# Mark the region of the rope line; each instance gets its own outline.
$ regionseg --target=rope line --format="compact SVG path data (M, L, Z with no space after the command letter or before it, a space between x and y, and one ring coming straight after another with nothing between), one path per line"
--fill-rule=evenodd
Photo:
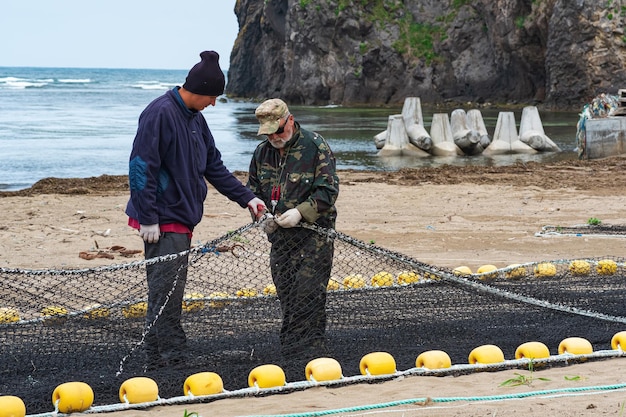
M350 412L381 409L405 405L419 405L424 406L432 403L475 402L492 402L522 399L541 396L548 398L578 395L584 393L595 391L603 392L608 391L626 391L626 383L617 384L581 387L575 387L533 391L511 394L480 396L431 397L416 398L380 403L335 409L310 412L268 415L248 415L239 417L316 417ZM122 404L110 406L101 406L90 408L82 413L91 414L122 411L133 409L143 409L166 405L181 404L181 401L173 402L174 399L163 399L153 402L138 404ZM71 415L55 412L28 415L28 417L62 417Z
M610 385L590 387L569 388L535 391L515 394L501 395L496 395L477 397L425 397L374 404L336 409L311 412L286 414L266 415L248 415L239 417L317 417L350 412L372 410L405 405L418 405L425 406L431 403L474 402L492 402L526 398L553 394L570 393L593 391L612 391L623 390L626 388L626 384Z
M300 391L315 387L338 387L352 385L365 382L383 382L409 376L435 376L458 375L481 371L497 371L528 366L530 359L525 358L516 360L507 360L503 362L494 364L461 364L442 369L436 369L414 368L392 374L370 376L359 375L328 381L300 381L288 383L283 386L261 389L257 387L253 387L202 396L182 396L135 404L125 403L94 406L83 412L85 414L93 414L133 410L140 410L158 406L192 404L213 402L228 398L242 398L254 396L265 396ZM442 397L413 399L333 410L327 410L309 413L268 416L264 417L293 417L320 416L348 412L377 409L409 404L422 403L446 403L462 401L500 401L508 399L516 399L534 396L576 392L585 392L595 390L611 390L626 389L626 383L600 386L567 388L529 392L510 395L484 396L478 397ZM626 357L626 352L619 350L606 350L581 355L563 354L541 359L533 359L532 363L536 366L548 363L563 363L568 366L569 362L599 359ZM26 417L62 417L71 415L55 412L49 413L33 414ZM258 417L256 416L241 416L245 417Z

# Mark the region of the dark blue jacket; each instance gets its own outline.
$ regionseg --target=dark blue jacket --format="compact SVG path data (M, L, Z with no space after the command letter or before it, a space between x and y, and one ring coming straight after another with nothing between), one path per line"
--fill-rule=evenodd
M129 171L130 198L126 210L127 215L145 225L155 224L180 223L192 230L201 220L203 213L203 203L207 194L207 186L205 179L226 197L244 207L256 196L248 189L225 167L202 112L190 111L184 104L176 87L151 102L140 115L138 127L130 157Z

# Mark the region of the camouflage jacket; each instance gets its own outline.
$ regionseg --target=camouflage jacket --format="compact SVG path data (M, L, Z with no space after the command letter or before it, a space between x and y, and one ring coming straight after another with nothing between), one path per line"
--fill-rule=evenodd
M339 180L336 173L336 164L334 156L327 142L321 135L301 128L296 122L293 138L285 145L285 154L281 157L279 150L273 147L267 139L260 143L255 150L251 161L247 186L266 203L268 210L272 211L272 190L279 190L279 195L274 214L279 215L292 208L297 208L305 221L318 224L323 227L334 228L336 216L335 202L339 191Z

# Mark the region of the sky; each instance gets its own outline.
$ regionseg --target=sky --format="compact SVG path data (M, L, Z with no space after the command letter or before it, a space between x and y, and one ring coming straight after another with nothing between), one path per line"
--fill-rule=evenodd
M188 69L200 60L199 53L205 50L216 50L220 55L220 67L228 70L231 50L238 32L238 25L234 10L236 0L74 0L4 0L0 13L0 66L111 68Z

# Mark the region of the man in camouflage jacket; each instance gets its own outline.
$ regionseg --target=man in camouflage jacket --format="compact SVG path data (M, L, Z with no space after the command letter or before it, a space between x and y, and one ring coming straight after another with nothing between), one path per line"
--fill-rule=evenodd
M339 186L334 155L324 138L319 134L301 128L290 113L286 104L280 98L264 101L254 112L260 124L258 134L268 138L260 143L254 152L250 166L248 185L255 195L265 202L270 212L263 226L272 245L270 254L271 272L280 302L282 314L282 325L280 333L281 346L284 357L307 360L326 354L325 334L326 320L326 290L331 273L334 250L333 240L327 235L307 228L297 227L301 221L334 230L336 217L335 201L338 195Z

